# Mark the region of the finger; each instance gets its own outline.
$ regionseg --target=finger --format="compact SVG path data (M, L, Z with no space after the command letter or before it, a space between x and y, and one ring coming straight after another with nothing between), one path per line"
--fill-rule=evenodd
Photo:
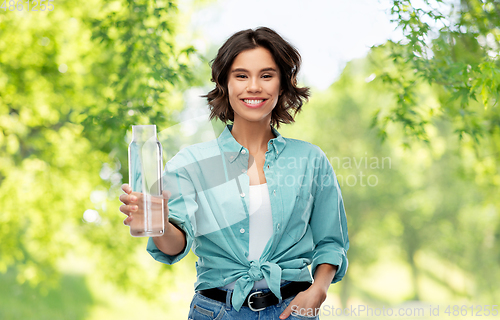
M166 215L168 215L168 201L171 195L171 192L167 190L163 190L162 193L164 200L164 210Z
M127 203L128 205L131 199L129 195L127 194L122 194L119 196L119 200L123 203L127 205Z
M287 319L290 315L292 311L292 305L293 299L292 301L282 313L279 317L281 319Z
M128 216L123 222L125 226L126 224L128 227L133 219L133 218L132 216Z
M124 192L128 194L132 192L132 190L129 184L122 184L122 186L121 187Z
M295 304L295 297L286 308L285 311L282 312L280 316L280 319L287 319L293 311L295 311L298 309L296 305Z
M120 211L121 212L127 215L128 217L130 214L129 206L127 205L121 205L119 209Z
M138 201L141 200L142 202L143 198L143 194L138 192L133 192L129 193L130 198L132 202Z
M163 190L162 192L164 200L165 199L166 200L170 199L170 198L172 194L171 192L167 190Z
M124 205L120 206L120 211L125 214L129 216L132 212L136 212L138 210L138 206L134 205Z

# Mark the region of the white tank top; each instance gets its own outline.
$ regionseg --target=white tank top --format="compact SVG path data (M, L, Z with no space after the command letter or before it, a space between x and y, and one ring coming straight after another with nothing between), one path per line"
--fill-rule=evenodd
M267 243L272 236L273 232L273 225L271 207L267 183L257 185L250 185L249 194L249 201L250 205L249 212L249 254L247 258L249 261L254 260L259 260L264 249ZM268 288L266 280L262 279L254 283L254 289ZM223 288L234 290L235 281L224 286Z

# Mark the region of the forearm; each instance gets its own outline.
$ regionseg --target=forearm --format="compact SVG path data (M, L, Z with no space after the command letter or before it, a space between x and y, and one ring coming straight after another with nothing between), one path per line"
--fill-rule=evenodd
M314 277L314 281L312 285L316 289L320 290L326 294L338 268L338 266L329 264L328 263L324 263L318 265L315 271Z
M186 237L185 233L174 225L169 222L165 226L165 232L163 236L157 237L152 238L155 244L159 250L168 255L174 256L180 254L185 249L186 243Z

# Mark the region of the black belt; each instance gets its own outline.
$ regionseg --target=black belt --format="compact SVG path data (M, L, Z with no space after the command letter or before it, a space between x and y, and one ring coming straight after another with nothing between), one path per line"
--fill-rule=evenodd
M257 292L250 293L245 299L243 306L248 307L254 311L259 311L264 309L267 307L277 304L280 300L270 291L265 293L261 291L255 291ZM281 292L282 300L284 300L299 293L307 289L311 286L311 282L292 282L285 285L280 288ZM227 291L216 288L201 290L197 292L208 298L219 301L219 302L226 303L226 299ZM232 299L232 292L231 297Z

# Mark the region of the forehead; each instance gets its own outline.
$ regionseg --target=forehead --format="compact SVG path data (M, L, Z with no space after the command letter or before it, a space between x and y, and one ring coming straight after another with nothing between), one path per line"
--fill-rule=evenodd
M276 63L272 55L268 49L262 47L258 47L254 49L245 50L238 54L233 62L231 69L243 68L252 71L258 71L265 68L273 68L278 70Z

